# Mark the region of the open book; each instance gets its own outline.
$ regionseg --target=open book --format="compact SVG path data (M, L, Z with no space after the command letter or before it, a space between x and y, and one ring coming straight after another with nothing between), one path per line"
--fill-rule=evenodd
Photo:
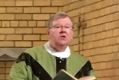
M54 78L53 80L79 80L73 76L66 71L62 69L63 70L60 70Z
M81 77L83 78L78 79L73 76L66 71L62 69L62 70L58 72L56 76L55 76L53 80L94 80L97 79L93 76Z

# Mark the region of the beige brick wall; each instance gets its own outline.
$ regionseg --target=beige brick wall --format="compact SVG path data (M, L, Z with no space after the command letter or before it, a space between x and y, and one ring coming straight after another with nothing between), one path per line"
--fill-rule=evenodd
M64 4L65 3L64 0L59 1L57 0L0 0L0 48L29 48L35 46L43 45L48 39L47 33L47 29L46 24L47 26L47 21L51 15L59 11L61 11ZM8 80L8 76L9 72L11 66L12 65L12 61L7 62L9 61L3 62L5 61L0 61L0 80Z
M119 60L118 62L119 56L118 50L119 44L119 1L117 0L0 0L0 48L27 48L44 44L48 39L47 33L47 29L46 24L47 26L47 21L51 15L59 11L65 11L71 16L73 21L74 21L74 30L75 32L74 39L71 44L71 47L74 51L79 52L90 59L96 72L98 80L110 80L114 79L115 80L119 80L119 64L118 66ZM13 62L1 62L0 60L0 80L7 80L8 78L9 70L12 63ZM79 18L81 18L80 22Z
M0 0L0 37L0 46L1 48L6 47L32 47L39 44L40 43L36 43L39 41L43 42L48 40L47 35L47 26L46 28L47 21L51 15L63 9L60 9L64 6L65 0L58 1L56 0L9 0ZM27 43L24 45L22 44Z
M81 0L68 4L66 4L63 8L64 11L68 12L69 15L72 16L74 22L76 26L79 25L79 20L78 22L79 16L81 17L82 25L79 30L80 31L79 36L80 37L78 42L80 42L79 45L79 47L77 47L78 43L71 43L74 45L73 48L75 51L79 50L75 48L80 48L80 50L81 54L82 54L90 59L96 72L98 80L119 80L119 72L118 74L119 68L119 64L118 66L119 60L118 62L119 57L118 54L119 56L118 50L119 52L119 37L118 39L119 35L119 1L115 0ZM77 32L77 30L79 29L75 28ZM77 38L78 37L74 38L77 39ZM86 26L85 24L86 22Z
M8 80L10 78L8 77L11 66L13 63L13 61L8 61L6 62L2 61L4 62L0 62L0 80Z

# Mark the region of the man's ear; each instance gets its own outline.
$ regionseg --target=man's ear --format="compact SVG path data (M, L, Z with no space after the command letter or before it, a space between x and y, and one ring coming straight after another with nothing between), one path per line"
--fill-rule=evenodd
M50 31L50 29L46 30L48 31L47 34L48 34L48 38L51 38L49 37Z
M48 28L47 32L48 30L47 34L49 35L50 32Z
M47 29L46 27L47 31L48 36L49 35L49 31L50 32L48 27Z

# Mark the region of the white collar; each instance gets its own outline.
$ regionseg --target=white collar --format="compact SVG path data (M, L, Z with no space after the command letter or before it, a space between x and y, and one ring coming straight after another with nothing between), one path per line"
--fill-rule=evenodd
M54 56L62 58L68 58L69 57L71 53L70 54L70 50L69 46L64 50L66 51L60 52L56 52L49 44L49 42L48 42L44 44L45 49L49 52L48 53Z

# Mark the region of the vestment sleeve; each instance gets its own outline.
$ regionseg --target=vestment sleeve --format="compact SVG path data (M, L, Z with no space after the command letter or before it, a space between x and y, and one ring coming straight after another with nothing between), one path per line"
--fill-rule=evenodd
M10 80L32 80L31 76L31 72L30 71L26 65L25 62L22 61L22 62L17 63L13 64L13 65L10 72L9 77L10 75Z

